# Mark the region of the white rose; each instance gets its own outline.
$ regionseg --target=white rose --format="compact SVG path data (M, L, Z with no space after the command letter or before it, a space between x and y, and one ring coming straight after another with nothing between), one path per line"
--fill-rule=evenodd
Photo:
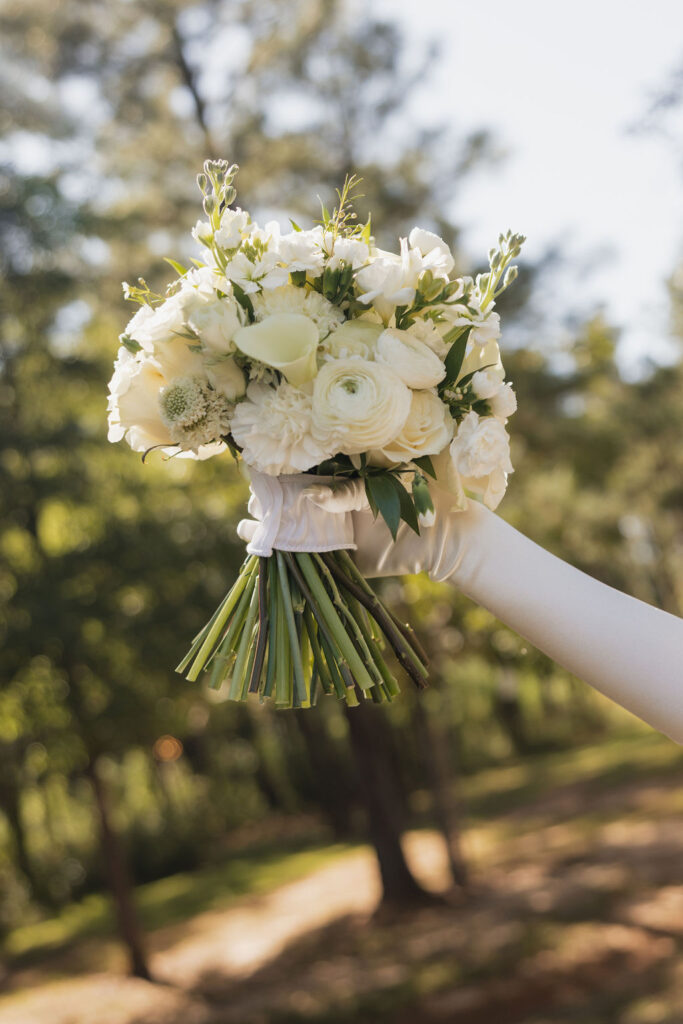
M320 370L313 387L313 406L314 428L323 437L332 435L336 442L336 449L350 455L362 453L374 448L382 448L400 433L410 410L411 392L396 374L388 368L376 363L353 357L329 361Z
M459 425L456 435L450 446L451 459L465 487L482 496L486 506L496 508L506 490L507 474L513 472L510 456L509 438L502 422L494 417L480 417L474 412L468 412Z
M446 373L444 364L428 346L406 331L390 327L382 333L376 342L375 361L389 367L410 387L419 390L435 386L442 380Z
M245 374L232 357L228 356L220 359L209 359L205 361L205 370L208 378L213 387L230 401L234 401L244 395L246 390L246 381Z
M384 330L383 325L362 319L353 319L342 324L324 340L322 347L324 353L335 359L359 356L364 359L371 359L374 352L377 340Z
M315 277L322 273L324 262L324 254L321 247L323 235L321 226L307 231L294 231L281 236L279 244L280 258L290 272L305 272L310 273Z
M199 337L203 346L215 354L227 354L235 350L235 346L233 340L235 333L243 324L243 316L241 306L231 297L220 300L214 293L213 301L198 303L191 309L186 321Z
M412 391L410 411L401 431L389 444L383 447L382 453L389 461L397 463L410 461L415 458L425 455L434 455L442 451L448 444L453 436L454 422L446 406L433 391Z
M312 397L284 381L275 388L261 383L251 383L247 390L247 399L236 406L231 423L232 437L242 449L242 456L247 463L262 472L274 475L302 472L313 467L336 452L324 439L313 435Z
M313 379L317 370L316 356L319 340L317 327L311 319L301 314L281 313L272 315L261 321L239 329L234 336L235 345L247 356L280 371L288 381L298 387Z
M447 277L453 268L455 264L451 251L447 243L436 234L421 228L415 227L410 233L408 239L410 246L417 249L424 258L424 269L431 269L436 277Z

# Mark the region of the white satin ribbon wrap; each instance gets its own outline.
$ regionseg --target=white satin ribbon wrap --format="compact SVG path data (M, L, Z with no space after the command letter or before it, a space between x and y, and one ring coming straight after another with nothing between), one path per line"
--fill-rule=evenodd
M249 511L253 518L240 520L237 529L239 537L246 542L248 554L270 557L274 549L289 551L320 552L355 548L353 521L350 513L368 507L362 481L336 481L332 478L305 474L271 476L251 469Z

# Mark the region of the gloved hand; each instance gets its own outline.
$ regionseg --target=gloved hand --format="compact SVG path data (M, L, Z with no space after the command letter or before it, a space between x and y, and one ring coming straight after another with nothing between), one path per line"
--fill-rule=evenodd
M365 510L353 513L358 565L367 577L427 571L434 580L448 580L559 664L668 735L683 744L683 620L608 587L548 553L477 502L470 501L464 511L455 509L448 494L429 484L436 511L434 526L423 528L419 537L402 522L395 545L385 524Z

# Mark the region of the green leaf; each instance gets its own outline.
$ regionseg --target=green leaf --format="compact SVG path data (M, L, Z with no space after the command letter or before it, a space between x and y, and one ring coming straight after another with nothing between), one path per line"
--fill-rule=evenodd
M366 477L366 491L372 506L373 502L387 524L394 540L396 536L401 517L401 505L399 495L394 485L394 481L389 474L384 474Z
M290 278L292 285L299 287L305 286L306 282L307 275L305 269L300 271L294 271L290 272Z
M467 374L456 382L460 387L466 386L472 380L474 375L481 370L482 371L493 367L496 364L487 364L486 366L480 367L473 371Z
M419 535L419 526L417 512L413 499L401 482L397 477L391 476L390 478L395 487L399 498L400 508L400 518L404 520L413 531Z
M295 232L301 232L302 228L291 218L289 218L289 221L292 227Z
M134 355L143 347L134 339L125 333L119 336L119 343Z
M462 367L466 352L468 339L471 327L465 330L464 332L451 346L445 360L446 376L441 384L450 384L456 381Z
M418 466L422 470L433 478L436 479L437 474L430 456L427 455L419 457L412 460L414 464Z
M165 262L167 262L182 278L187 272L188 268L184 267L181 263L173 259L168 257L164 257Z

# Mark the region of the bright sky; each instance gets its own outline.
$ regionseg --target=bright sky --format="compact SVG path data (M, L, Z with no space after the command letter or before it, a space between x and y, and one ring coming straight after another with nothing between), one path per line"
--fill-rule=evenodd
M605 251L579 285L624 329L621 356L629 370L646 354L666 356L667 297L664 285L683 249L683 134L680 115L677 120L679 147L656 136L628 134L629 127L645 113L654 94L665 87L670 75L683 58L683 3L679 0L650 0L646 6L629 0L574 0L570 5L538 0L473 4L466 0L376 0L375 11L401 19L412 37L437 37L443 46L443 60L428 90L439 121L451 111L455 128L489 127L509 155L506 161L461 187L455 207L458 222L465 226L464 245L474 258L487 250L501 229L509 226L528 235L528 255L538 257L550 243L564 238L574 259ZM569 292L577 287L577 278L567 282Z

